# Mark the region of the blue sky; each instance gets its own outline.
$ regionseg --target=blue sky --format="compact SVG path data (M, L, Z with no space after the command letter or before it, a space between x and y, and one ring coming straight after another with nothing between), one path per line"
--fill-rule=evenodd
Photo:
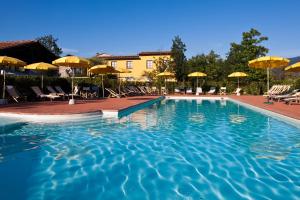
M300 56L300 30L299 25L300 17L299 10L300 0L198 0L84 0L10 0L1 3L1 21L0 40L9 40L32 39L45 34L52 34L59 39L59 44L66 53L89 57L95 55L96 52L105 52L116 55L135 54L140 51L163 50L168 50L175 35L179 35L187 46L186 56L190 57L197 54L206 53L213 50L224 57L228 51L231 42L240 42L242 31L248 31L252 26L270 38L265 44L270 50L270 55L276 55L288 57Z

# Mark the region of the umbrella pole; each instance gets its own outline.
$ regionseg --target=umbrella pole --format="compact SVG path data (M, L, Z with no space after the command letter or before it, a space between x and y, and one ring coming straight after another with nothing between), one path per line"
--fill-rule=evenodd
M120 92L121 86L121 81L120 72L119 74L119 95L121 95L121 90Z
M196 89L198 86L198 76L197 78L197 82Z
M43 92L43 73L42 71L41 82L41 86Z
M239 87L239 76L238 78L238 89Z
M269 66L267 69L267 93L269 90L269 72L270 74L269 70Z
M104 98L104 82L103 78L104 80L104 75L102 73L101 77L102 77L101 81L102 79L102 98Z
M71 105L75 104L74 95L74 77L75 75L74 68L72 68L72 72L71 83L71 88L72 86L71 90L72 94L71 95L71 99L69 101L70 106Z
M5 88L6 86L5 85L5 80L6 82L5 78L6 80L5 71L4 69L3 72L3 91L2 98L5 99Z
M165 77L165 94L167 94L166 79Z

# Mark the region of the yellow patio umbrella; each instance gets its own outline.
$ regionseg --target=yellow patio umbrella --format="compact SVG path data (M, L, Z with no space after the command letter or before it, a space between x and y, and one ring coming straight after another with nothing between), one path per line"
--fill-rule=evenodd
M267 88L268 92L270 88L269 81L269 70L273 68L285 67L286 66L289 64L289 60L285 58L281 57L271 56L266 56L262 57L252 60L248 62L249 67L264 69L267 69Z
M207 74L200 72L194 72L189 74L188 73L188 77L196 77L197 79L197 88L198 86L198 78L201 77L206 77L207 75Z
M165 79L165 89L167 89L166 84L167 81L166 81L168 78L172 78L176 76L175 75L173 72L164 71L166 72L162 72L157 75L159 77L163 77Z
M87 68L90 66L90 62L87 59L76 56L67 56L65 57L64 57L57 59L52 62L52 64L60 66L64 66L69 67L72 69L72 98L69 102L69 104L75 104L74 95L74 77L75 71L74 73L74 68Z
M294 64L289 66L284 69L285 71L294 72L300 72L300 62L298 62Z
M35 63L25 66L24 65L24 69L27 69L37 71L41 71L42 74L41 79L41 87L43 90L43 71L54 70L58 70L58 67L54 65L48 63L42 62L38 62L40 63Z
M102 79L101 77L102 89L102 98L104 98L104 87L103 76L106 74L113 73L117 73L118 71L113 68L113 67L105 65L98 65L91 67L89 70L90 73L95 74L101 75Z
M166 72L162 72L157 75L157 76L162 77L166 77L164 78L169 77L173 77L176 75L174 73L165 71Z
M23 61L19 59L11 57L5 56L0 56L0 65L5 67L10 66L14 66L21 67L27 64ZM1 72L3 75L3 89L2 98L5 99L5 86L6 88L5 84L6 74L5 70L2 70Z
M246 73L242 72L234 72L229 75L228 76L228 77L233 78L234 77L238 78L238 89L239 87L239 78L242 77L247 77L248 75Z

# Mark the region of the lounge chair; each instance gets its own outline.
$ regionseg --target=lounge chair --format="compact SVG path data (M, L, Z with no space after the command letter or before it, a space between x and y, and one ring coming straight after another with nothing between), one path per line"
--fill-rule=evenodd
M226 95L226 87L221 87L220 89L220 93L218 94L222 95Z
M211 94L215 94L216 90L216 88L214 87L210 87L210 90L206 93Z
M278 102L282 100L287 98L291 98L295 97L295 94L300 91L300 89L296 89L291 92L283 95L271 95L270 98L271 99L276 101L277 99Z
M198 95L203 94L203 91L201 87L197 87L196 90L196 95Z
M242 89L240 88L236 88L236 90L232 93L238 95L238 97L241 93Z
M63 94L65 96L70 96L66 93L65 93L63 89L59 86L55 86L55 90L59 92L57 93Z
M264 96L269 97L273 95L278 95L287 93L290 90L291 86L289 85L274 85L268 90L269 91L262 96Z
M74 94L70 93L69 96L71 96L73 95L75 97L81 97L80 94L80 87L78 86L74 86L74 91L72 91L73 93Z
M58 96L61 96L63 98L67 96L69 96L64 93L60 93L55 90L54 89L52 86L46 86L47 90L51 93L49 94L54 94Z
M300 92L296 92L293 96L294 97L291 97L283 99L283 100L286 104L290 104L291 105L293 103L298 103L299 105L300 101Z
M31 88L34 92L35 93L37 98L41 98L42 99L47 98L51 100L52 102L52 100L60 98L61 97L57 95L52 93L48 94L44 94L40 89L38 86L32 86Z
M138 89L145 95L149 94L148 93L147 90L144 89L143 86L138 86Z
M161 87L161 93L162 95L166 95L167 93L167 91L165 87Z
M174 93L178 94L182 93L181 92L179 88L175 88L174 91Z
M6 90L9 95L14 101L18 103L20 100L24 100L25 102L27 99L27 97L25 96L20 95L20 93L14 88L15 87L11 85L7 85L6 88Z
M152 88L151 86L151 93L154 94L158 94L158 90L157 87L153 86Z
M109 93L109 94L108 98L112 98L116 97L117 98L121 98L122 96L127 97L125 95L116 93L115 91L109 88L105 88L105 91L106 89Z
M193 89L190 88L186 89L186 94L193 94L192 90Z

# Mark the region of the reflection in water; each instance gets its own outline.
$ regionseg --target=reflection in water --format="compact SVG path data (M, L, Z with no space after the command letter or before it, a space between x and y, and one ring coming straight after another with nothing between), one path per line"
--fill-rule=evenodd
M204 115L200 113L197 113L189 117L189 120L196 123L204 123L205 121L205 116Z
M230 122L236 124L240 124L244 123L247 119L245 115L240 114L240 106L241 105L237 104L237 114L230 114L229 116Z
M247 120L245 116L238 114L231 114L230 116L229 114L230 121L231 123L240 124L241 124Z
M285 160L288 155L289 155L291 151L294 146L286 146L285 141L281 141L279 136L271 132L271 126L270 117L267 117L266 126L265 132L266 132L260 139L260 140L255 143L251 146L251 151L257 153L256 157L258 158L265 159L271 159L281 161L281 160Z

